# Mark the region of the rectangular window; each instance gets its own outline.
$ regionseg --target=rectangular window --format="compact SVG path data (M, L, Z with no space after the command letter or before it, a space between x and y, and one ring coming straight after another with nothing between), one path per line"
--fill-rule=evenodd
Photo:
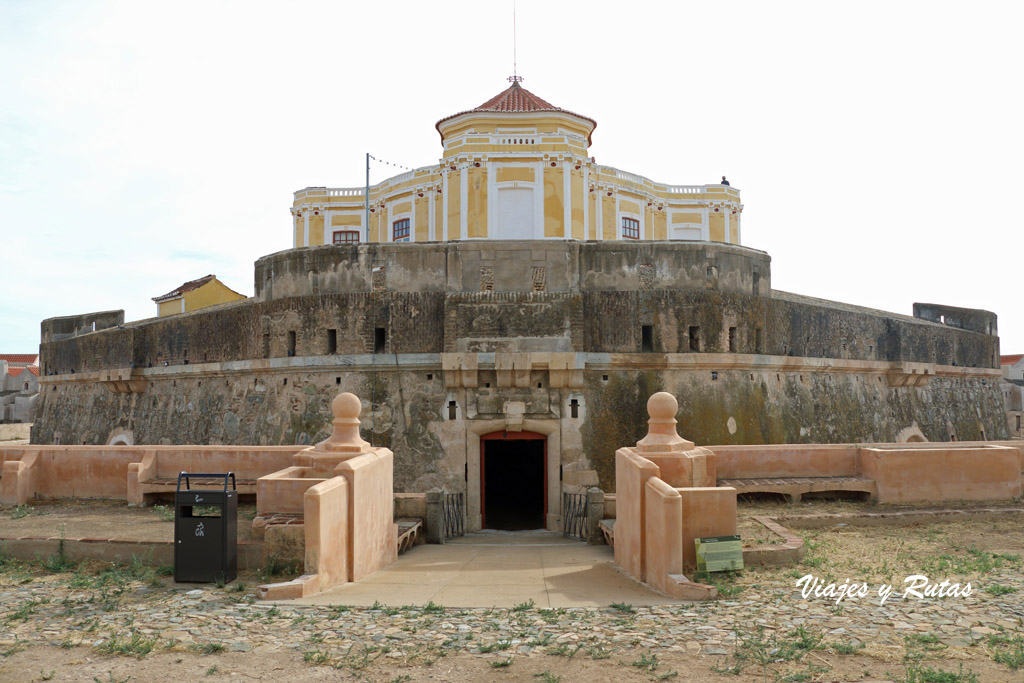
M623 217L622 220L622 235L624 239L640 239L640 230L639 221L635 219Z
M653 352L653 326L649 325L643 325L641 331L641 348L642 352Z
M296 352L296 331L289 331L287 334L287 355L290 357L295 356Z
M393 222L393 241L395 242L410 241L410 219L406 218L407 219L401 219Z
M337 349L337 329L328 329L327 348L327 354L335 354Z
M733 353L737 351L737 327L730 327L728 334L728 343L729 351Z
M344 244L355 244L360 242L359 231L344 230L346 231L333 231L333 244L337 245Z
M689 346L690 351L696 352L700 351L699 326L691 326L688 328Z
M386 345L386 330L382 327L375 328L374 341L374 353L385 353Z

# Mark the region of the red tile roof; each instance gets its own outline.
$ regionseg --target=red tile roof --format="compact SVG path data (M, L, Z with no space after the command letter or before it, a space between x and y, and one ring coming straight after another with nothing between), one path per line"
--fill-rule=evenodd
M158 302L178 297L187 292L198 288L215 278L215 275L210 274L201 278L191 281L186 282L174 290L164 295L152 298L153 301Z
M467 113L489 112L504 113L544 112L546 111L567 113L590 122L596 127L597 124L595 120L555 106L520 86L518 82L514 82L511 86L494 97L473 109L460 112L443 118L437 122L436 127L440 134L440 124ZM588 136L588 145L590 140Z
M1000 365L1011 365L1015 364L1024 358L1024 354L1016 354L1012 355L1000 355Z
M39 354L0 354L0 361L7 361L8 363L29 364L35 364Z
M9 367L7 371L9 375L15 377L19 376L22 372L26 370L30 373L38 377L39 371L38 366L26 366L22 367Z

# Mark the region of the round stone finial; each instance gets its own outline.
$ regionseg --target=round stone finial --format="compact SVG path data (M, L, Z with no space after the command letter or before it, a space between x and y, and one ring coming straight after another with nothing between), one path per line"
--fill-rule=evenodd
M641 452L655 453L664 452L686 451L693 448L693 443L686 440L679 436L676 430L677 423L675 416L678 410L678 400L669 392L657 392L648 398L647 409L649 414L648 427L648 433L644 438L637 442L637 446Z
M348 392L340 394L333 399L332 404L332 412L335 419L350 420L358 418L361 412L362 407L360 399L355 394Z
M327 438L312 448L317 451L330 451L363 452L371 445L361 438L359 416L362 410L362 405L360 399L352 393L346 392L338 395L332 400L331 409L334 417L332 434Z
M647 407L649 417L661 421L674 420L678 410L678 403L676 398L671 394L667 392L657 392L648 398Z

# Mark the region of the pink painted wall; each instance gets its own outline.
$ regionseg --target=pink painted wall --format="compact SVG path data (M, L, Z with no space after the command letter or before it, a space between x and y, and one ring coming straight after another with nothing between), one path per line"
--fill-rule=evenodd
M848 444L832 445L786 445L737 446L715 446L707 447L717 455L717 475L718 479L743 478L772 478L838 476L856 476L858 472L857 447Z
M1009 499L1021 496L1021 463L1019 449L993 446L968 447L922 448L894 450L882 448L864 448L860 450L861 468L864 476L876 480L879 501L883 503L898 503L927 501L988 500Z

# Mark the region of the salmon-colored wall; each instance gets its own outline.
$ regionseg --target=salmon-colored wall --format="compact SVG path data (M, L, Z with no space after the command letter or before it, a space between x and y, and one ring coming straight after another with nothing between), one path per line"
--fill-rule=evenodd
M670 593L669 576L681 574L683 570L683 545L684 541L682 503L680 493L658 477L649 477L645 484L645 522L644 555L645 573L644 580L662 592Z
M1009 499L1021 496L1021 467L1020 454L1017 449L994 447L956 448L921 448L894 450L875 448L865 448L860 451L862 475L876 481L879 503L898 503L932 501L981 500Z
M725 446L708 447L716 454L717 477L721 479L742 478L823 477L828 476L854 476L858 474L857 447L849 444L831 445L814 445Z
M306 574L317 574L319 578L318 589L322 590L346 583L350 574L348 533L350 484L344 477L335 477L309 488L303 496L304 503L305 569Z
M395 561L397 557L396 530L393 520L393 454L389 449L379 448L374 452L366 453L340 463L335 471L349 482L349 539L348 543L349 561L349 580L355 581Z
M616 451L616 504L617 516L615 528L614 558L616 564L629 574L641 580L645 577L644 556L644 524L645 512L643 499L644 487L648 479L658 475L658 467L648 460L634 453L628 448L623 448Z

